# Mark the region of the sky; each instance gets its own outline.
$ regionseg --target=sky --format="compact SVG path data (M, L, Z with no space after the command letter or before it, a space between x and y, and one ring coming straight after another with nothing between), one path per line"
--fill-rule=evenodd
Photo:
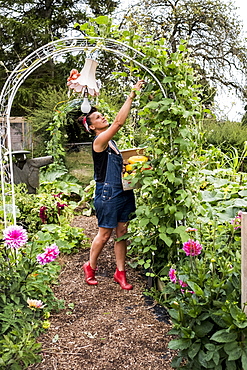
M235 0L235 1L233 0L233 4L234 2L237 8L238 6L239 10L238 10L240 17L241 17L244 22L245 20L245 28L247 31L247 5L246 0Z
M241 121L241 119L244 113L245 113L244 109L245 103L241 101L233 94L222 94L220 98L218 99L218 103L220 107L220 110L224 112L230 120L235 121ZM237 13L239 16L240 20L242 20L245 34L246 38L247 36L247 1L245 0L232 0L233 4L239 9L237 9Z

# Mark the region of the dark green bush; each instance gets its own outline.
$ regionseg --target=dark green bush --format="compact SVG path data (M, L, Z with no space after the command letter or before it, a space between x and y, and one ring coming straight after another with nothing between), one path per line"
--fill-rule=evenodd
M243 146L244 148L244 143L247 139L247 126L243 126L240 122L222 121L218 121L212 119L208 120L204 120L203 124L204 142L204 146L205 150L210 144L220 148L224 152L228 152L229 148L234 147L242 152Z

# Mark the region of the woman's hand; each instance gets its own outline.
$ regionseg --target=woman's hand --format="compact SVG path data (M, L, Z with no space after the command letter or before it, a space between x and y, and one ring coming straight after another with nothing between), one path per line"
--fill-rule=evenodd
M140 91L140 90L145 83L145 81L143 80L139 80L133 87L131 92L129 96L132 99L134 99L136 95L136 91Z
M109 127L104 131L96 133L98 135L94 142L93 146L95 151L97 152L101 152L107 148L108 144L108 143L124 124L129 113L131 108L132 102L132 101L136 95L136 91L140 91L141 88L145 82L144 80L139 80L133 87L131 92L129 96L118 113L111 126Z

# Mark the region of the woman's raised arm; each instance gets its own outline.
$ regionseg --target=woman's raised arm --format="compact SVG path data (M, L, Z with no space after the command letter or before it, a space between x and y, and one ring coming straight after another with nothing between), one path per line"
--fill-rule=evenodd
M145 80L139 80L133 87L131 92L123 105L116 116L111 126L105 131L101 132L95 140L94 143L94 147L96 151L100 151L105 149L108 145L108 143L113 137L121 128L124 124L127 118L130 111L133 100L134 99L136 95L136 91L140 91L141 88L145 82L143 81Z

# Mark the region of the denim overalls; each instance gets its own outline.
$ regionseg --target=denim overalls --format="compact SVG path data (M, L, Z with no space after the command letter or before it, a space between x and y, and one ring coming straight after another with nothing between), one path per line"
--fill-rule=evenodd
M117 155L112 153L109 145L107 150L108 156L106 174L104 183L96 182L96 186L94 204L99 227L110 228L115 228L119 222L126 222L130 220L130 214L135 211L135 200L133 190L123 191L122 182L122 178L123 160L121 154Z

